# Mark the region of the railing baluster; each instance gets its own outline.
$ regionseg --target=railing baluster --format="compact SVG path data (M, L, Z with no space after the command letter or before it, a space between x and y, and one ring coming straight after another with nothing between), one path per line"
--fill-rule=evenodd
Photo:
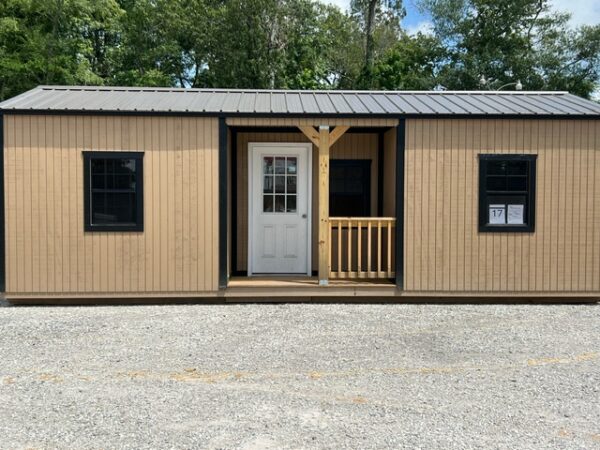
M361 225L361 221L359 220L357 224L357 276L361 278L361 274L362 262L361 260L362 256L362 240L361 233L362 235Z
M370 277L371 276L372 268L372 222L368 220L368 225L367 230L368 228L367 239L367 271L368 275L366 276Z
M381 277L381 264L382 260L381 256L381 222L379 219L377 222L377 278Z
M329 237L328 242L329 242L328 257L328 261L329 267L328 272L329 270L330 278L333 274L332 267L333 267L332 262L332 234L333 222L330 217L330 220L327 222L329 223L328 230Z
M352 268L352 253L351 249L352 245L352 223L349 219L347 223L348 227L347 249L347 255L348 263L347 268L348 276L351 276Z
M338 277L341 278L342 276L342 229L341 224L342 226L342 220L339 220L337 224L338 226Z
M387 277L391 277L392 255L392 247L391 243L392 239L392 222L388 220L387 227Z

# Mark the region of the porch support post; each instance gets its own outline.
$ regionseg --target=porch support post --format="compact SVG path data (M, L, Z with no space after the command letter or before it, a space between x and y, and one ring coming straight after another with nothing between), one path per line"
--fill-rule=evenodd
M298 125L298 127L305 135L318 149L318 249L318 273L319 285L324 286L328 286L328 281L330 269L329 264L329 253L330 249L329 234L329 163L330 147L343 136L350 127L339 125L330 133L328 125L320 125L318 131L313 126L304 126Z
M318 193L318 217L319 221L318 236L318 271L319 285L325 286L328 284L329 270L329 248L330 244L329 239L329 173L330 135L328 126L322 125L319 128L319 154L318 158L319 164Z

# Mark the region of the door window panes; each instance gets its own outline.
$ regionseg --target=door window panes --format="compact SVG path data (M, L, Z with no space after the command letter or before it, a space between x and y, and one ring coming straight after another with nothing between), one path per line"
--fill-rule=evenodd
M297 213L297 188L298 158L294 156L264 156L262 164L263 171L262 175L263 181L263 213Z

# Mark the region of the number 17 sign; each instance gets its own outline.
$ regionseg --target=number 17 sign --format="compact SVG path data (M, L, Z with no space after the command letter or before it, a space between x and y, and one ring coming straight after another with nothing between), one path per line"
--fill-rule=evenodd
M506 205L500 204L490 204L489 207L489 224L506 224Z

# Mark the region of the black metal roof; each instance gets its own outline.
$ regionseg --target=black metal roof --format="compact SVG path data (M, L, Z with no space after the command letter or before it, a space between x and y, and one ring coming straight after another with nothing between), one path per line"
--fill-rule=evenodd
M563 92L491 91L328 91L200 89L118 87L40 86L18 96L0 103L0 110L8 111L66 111L89 112L196 113L227 115L293 115L396 116L404 115L511 116L600 116L600 104Z

